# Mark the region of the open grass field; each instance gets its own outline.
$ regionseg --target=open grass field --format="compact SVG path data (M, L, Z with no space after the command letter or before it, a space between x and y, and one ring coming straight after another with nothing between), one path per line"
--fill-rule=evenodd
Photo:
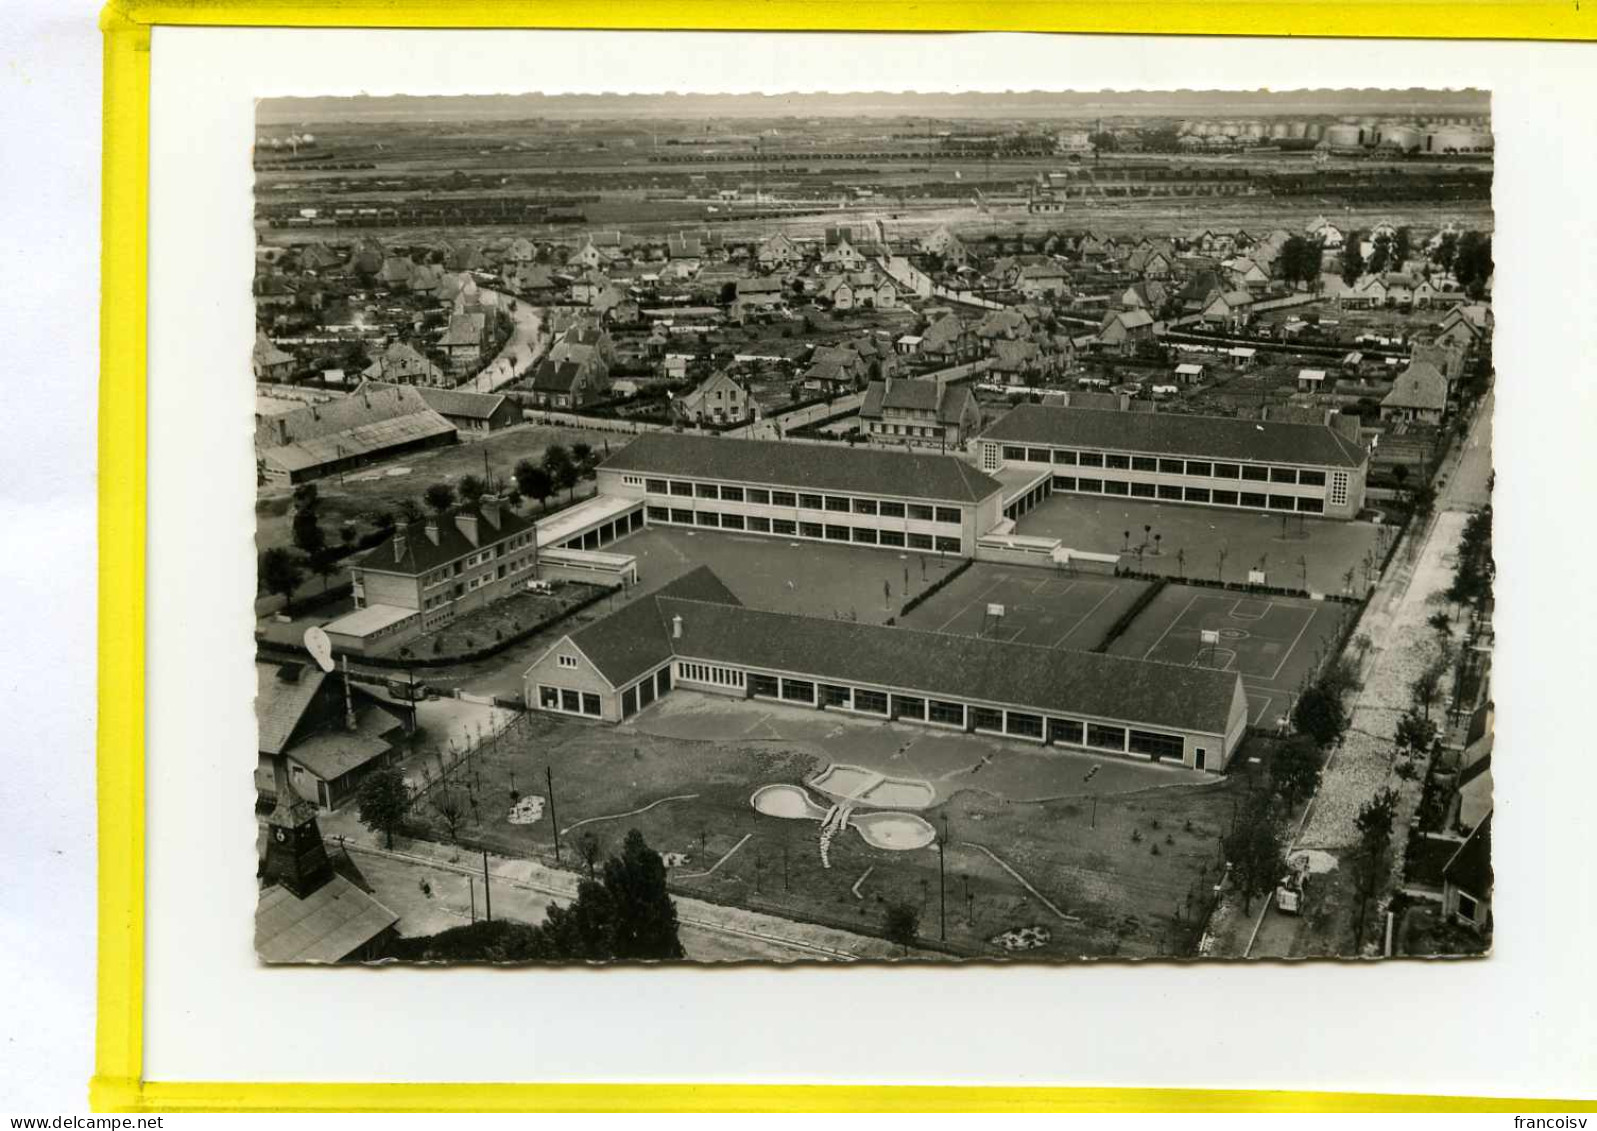
M1061 538L1068 548L1127 555L1126 563L1141 571L1169 576L1243 582L1251 569L1263 568L1271 586L1359 596L1364 592L1366 555L1380 551L1383 528L1367 522L1288 518L1283 529L1282 516L1187 505L1055 494L1022 518L1017 525L1020 534ZM1355 570L1349 589L1347 570Z
M381 510L394 510L404 498L418 499L429 485L439 482L457 483L464 475L484 476L485 466L495 478L510 484L513 466L524 457L537 463L550 445L586 442L602 455L606 439L602 434L575 429L522 425L498 432L484 440L402 456L349 473L316 481L323 523L333 538L342 522L353 521L362 532L372 527L372 517ZM291 489L284 488L260 492L256 504L257 550L291 543ZM578 486L578 496L593 489L592 480ZM550 506L562 505L567 498L563 492ZM537 514L538 502L529 502L531 513Z
M1145 581L1082 573L1068 573L1042 568L979 562L900 621L906 627L1046 646L1088 650L1097 645L1110 627L1150 583ZM1005 612L1002 618L988 617L989 604L1003 605Z
M668 860L673 891L710 900L880 935L889 903L906 902L919 909L921 941L972 957L1152 956L1187 953L1194 941L1196 915L1219 871L1218 843L1247 784L1245 773L1224 778L892 723L876 723L787 706L677 692L621 728L529 715L477 756L469 770L478 804L459 834L464 842L504 853L553 860L554 821L510 824L511 790L545 796L545 770L551 770L565 865L580 868L582 842L589 836L600 855L616 850L629 828L637 828ZM749 802L754 790L771 783L802 785L835 761L931 782L936 800L919 814L947 836L941 887L937 846L899 852L870 846L852 827L835 836L823 865L817 821L763 816ZM1009 952L992 941L1006 932L1041 927L1048 940L1034 950ZM447 839L422 803L416 812L436 839Z
M1241 672L1249 704L1249 722L1256 726L1273 726L1276 719L1287 714L1297 693L1312 675L1357 606L1304 599L1249 595L1176 584L1167 586L1110 648L1109 653L1189 666L1198 665ZM1202 632L1218 632L1218 643L1204 644Z
M873 549L776 537L654 526L614 543L608 551L636 555L640 581L650 591L702 564L711 568L743 603L756 608L820 617L838 617L879 624L897 613L907 599L923 591L961 561L955 557L907 550Z

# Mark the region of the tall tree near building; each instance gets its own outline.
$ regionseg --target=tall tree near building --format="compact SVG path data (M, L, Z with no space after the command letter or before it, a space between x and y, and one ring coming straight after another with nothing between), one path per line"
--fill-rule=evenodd
M457 491L461 500L468 505L474 506L480 503L483 496L487 494L488 486L484 478L471 474L467 474L461 478L457 486Z
M437 516L441 517L449 512L455 504L456 500L455 488L447 483L435 483L426 488L423 495L424 502Z
M549 446L545 451L542 462L543 469L549 476L556 489L569 489L574 499L574 489L579 479L577 467L570 452L563 445L555 444Z
M386 847L392 849L394 832L402 825L410 803L410 795L402 771L397 765L379 767L363 778L357 791L358 818L366 829L384 834Z
M547 501L554 491L552 480L544 468L525 458L516 463L513 472L518 488L525 497L538 499L541 509L547 509Z
M1404 263L1408 261L1412 253L1412 234L1409 227L1404 226L1396 229L1391 252L1396 269L1401 269Z
M1250 796L1233 831L1224 840L1225 859L1231 866L1230 877L1244 897L1244 914L1251 913L1251 899L1272 892L1286 870L1280 812L1271 794L1260 791Z
M1314 685L1305 691L1294 706L1292 714L1293 726L1299 733L1309 735L1321 749L1333 746L1345 732L1347 724L1346 712L1340 697L1320 685Z
M907 957L909 947L915 944L918 938L920 910L912 904L905 902L892 902L886 906L884 924L884 933L888 940L899 945Z
M1305 735L1298 735L1287 740L1275 753L1270 762L1270 778L1289 812L1312 795L1319 785L1323 762L1321 751L1311 738Z
M309 557L313 559L326 548L326 535L319 522L315 509L302 509L295 512L292 524L292 533L294 545Z
M1341 278L1346 286L1351 286L1364 274L1365 266L1361 245L1363 240L1359 233L1353 232L1347 236L1341 259Z
M572 445L571 452L571 457L579 472L584 477L591 475L597 463L597 456L590 444L580 441Z
M282 596L286 603L291 601L293 594L304 579L303 571L293 554L283 547L271 547L261 555L258 567L258 576L261 587L271 594Z
M1360 807L1354 822L1359 834L1354 861L1354 875L1358 904L1355 932L1356 946L1363 947L1369 901L1373 898L1385 873L1397 803L1397 792L1386 786Z

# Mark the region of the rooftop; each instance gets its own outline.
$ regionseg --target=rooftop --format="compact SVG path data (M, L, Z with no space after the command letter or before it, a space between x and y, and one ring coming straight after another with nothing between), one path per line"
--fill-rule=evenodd
M601 464L607 470L819 490L837 490L952 503L977 503L1000 490L1000 483L956 457L838 446L653 433L640 436Z
M398 922L398 916L343 876L337 874L302 900L281 886L273 886L262 892L256 910L255 947L258 958L266 962L289 963L332 963L342 960Z
M982 438L1002 442L1029 443L1246 461L1291 463L1354 468L1364 464L1366 451L1328 426L1257 421L1166 413L1129 413L1023 404L1010 411L986 431Z

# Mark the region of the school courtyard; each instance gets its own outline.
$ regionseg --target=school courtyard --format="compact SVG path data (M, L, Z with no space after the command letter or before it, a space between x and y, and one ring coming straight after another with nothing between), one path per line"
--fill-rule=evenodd
M1362 521L1342 521L1239 511L1211 507L1054 494L1021 518L1016 527L1019 534L1060 538L1068 549L1125 554L1125 563L1140 572L1234 582L1246 582L1250 570L1262 569L1270 586L1360 597L1379 565L1379 556L1397 529Z
M904 627L1054 647L1091 650L1152 582L1085 573L1070 573L1043 568L977 562L898 622Z
M880 936L889 904L906 903L918 911L920 945L965 957L1157 956L1191 954L1221 867L1219 845L1259 764L1250 756L1228 777L997 738L678 690L620 726L528 714L461 768L475 802L456 836L462 844L553 862L557 827L565 866L581 867L585 852L610 853L634 827L666 858L672 891L692 897ZM845 778L892 784L902 799L887 805L856 804L849 825L827 832L822 819L838 798L828 783ZM777 816L755 808L755 794L774 785L795 800ZM450 839L422 801L414 813L432 839ZM923 828L933 838L892 845L894 828ZM884 821L888 838L867 839L863 827Z

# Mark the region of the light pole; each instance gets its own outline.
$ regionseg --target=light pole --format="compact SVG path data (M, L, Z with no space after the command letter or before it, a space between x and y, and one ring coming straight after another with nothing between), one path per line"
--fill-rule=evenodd
M942 815L943 835L939 842L939 877L940 899L940 939L946 942L946 878L945 865L946 845L948 837L948 819L946 812Z

